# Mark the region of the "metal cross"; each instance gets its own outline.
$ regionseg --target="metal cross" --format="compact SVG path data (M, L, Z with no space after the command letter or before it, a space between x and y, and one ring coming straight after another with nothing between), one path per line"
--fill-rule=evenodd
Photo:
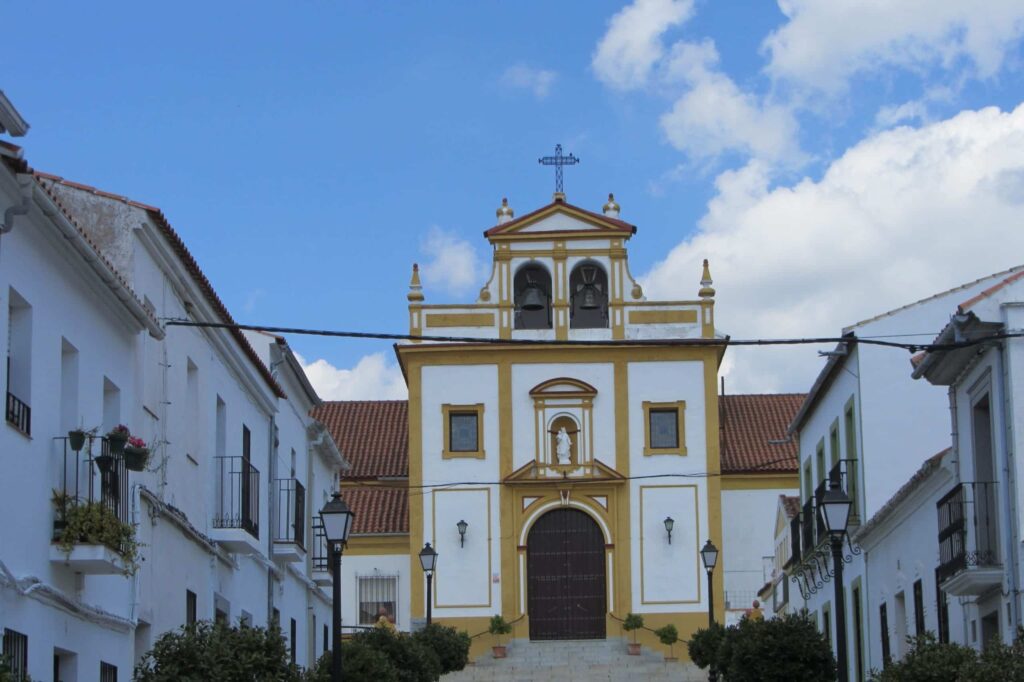
M556 170L555 174L556 194L563 194L563 165L574 165L579 163L581 160L570 153L567 157L562 154L562 146L557 144L555 150L555 155L542 157L538 161L539 164L547 166L554 165Z

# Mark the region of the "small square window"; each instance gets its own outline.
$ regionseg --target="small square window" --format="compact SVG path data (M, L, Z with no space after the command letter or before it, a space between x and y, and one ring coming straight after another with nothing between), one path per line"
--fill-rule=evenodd
M643 405L645 434L644 455L669 454L686 455L684 423L685 401L658 403L644 401Z
M444 433L443 458L463 457L484 458L483 437L483 413L484 407L481 403L474 405L443 405Z

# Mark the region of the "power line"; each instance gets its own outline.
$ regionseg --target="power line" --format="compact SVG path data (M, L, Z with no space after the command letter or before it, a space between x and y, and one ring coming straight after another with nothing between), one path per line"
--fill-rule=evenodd
M162 322L169 326L244 330L283 334L400 341L404 340L455 343L467 343L518 346L584 346L607 347L636 346L779 346L836 344L851 343L902 349L911 352L952 350L984 344L993 341L1024 336L1024 332L999 332L975 338L949 343L913 343L890 341L877 337L858 337L854 336L779 338L733 339L729 337L707 339L702 338L645 339L599 340L509 339L478 337L400 334L394 333L318 329L218 322L203 322L173 318L162 318Z

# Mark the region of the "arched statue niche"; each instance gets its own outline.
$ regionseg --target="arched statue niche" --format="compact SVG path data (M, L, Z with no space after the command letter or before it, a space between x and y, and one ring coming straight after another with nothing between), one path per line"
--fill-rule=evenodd
M575 266L570 275L571 311L570 328L608 328L608 279L605 271L597 262L585 261Z
M515 329L548 329L552 328L551 305L551 276L547 269L538 264L530 264L522 267L516 272L513 283L515 311L514 325Z
M580 465L579 453L580 427L576 420L570 416L563 414L553 419L548 430L551 441L549 452L553 454L551 464L560 465Z

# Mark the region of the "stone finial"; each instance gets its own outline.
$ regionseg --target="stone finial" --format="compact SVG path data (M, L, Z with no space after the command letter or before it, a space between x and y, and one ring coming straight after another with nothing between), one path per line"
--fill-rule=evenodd
M631 294L634 300L639 300L643 298L643 291L641 285L638 283L634 283L632 287Z
M422 287L419 274L418 264L414 262L407 298L409 302L421 302L424 300L424 296L422 292Z
M620 213L620 208L619 204L615 202L614 195L613 193L609 193L608 197L608 201L603 207L603 211L604 215L613 218L618 218Z
M708 259L704 259L703 264L703 271L702 278L700 282L701 288L698 293L699 297L704 298L713 298L715 295L715 289L711 286L713 283L710 272Z
M497 209L496 213L498 224L503 224L511 221L514 217L514 210L509 206L507 198L503 198L501 206Z

